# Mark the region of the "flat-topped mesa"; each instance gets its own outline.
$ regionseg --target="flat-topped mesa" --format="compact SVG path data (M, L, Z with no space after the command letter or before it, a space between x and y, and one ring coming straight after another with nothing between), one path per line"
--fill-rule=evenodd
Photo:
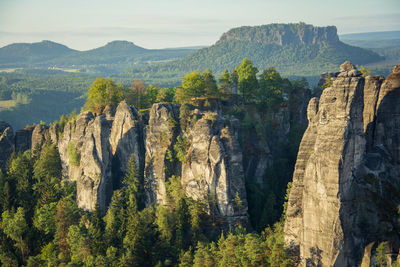
M314 44L322 42L335 43L340 41L337 34L337 30L335 26L317 27L303 23L297 23L295 24L273 24L249 27L251 26L246 26L232 29L222 35L218 42L222 42L235 40L240 41L247 41L265 44L273 44L283 46L289 44Z
M386 79L379 76L362 77L361 73L348 61L341 65L340 72L333 76L333 85L323 91L320 98L311 99L307 109L309 124L300 145L287 209L285 227L285 242L300 258L299 266L340 266L369 266L375 257L377 244L388 240L386 250L394 255L399 253L400 241L398 233L399 226L396 214L400 198L395 192L400 173L400 116L400 69L397 65Z

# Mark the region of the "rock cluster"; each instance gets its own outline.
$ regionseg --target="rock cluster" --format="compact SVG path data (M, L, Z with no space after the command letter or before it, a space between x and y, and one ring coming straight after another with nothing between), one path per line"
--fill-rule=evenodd
M398 182L400 175L400 80L399 66L395 67L392 73L385 79L379 76L362 77L361 73L348 61L341 66L340 72L335 75L332 87L324 89L320 98L311 98L307 110L309 125L303 137L298 154L286 215L285 230L285 242L300 257L300 266L367 266L374 261L378 244L387 240L386 255L392 255L391 261L395 259L400 247L397 207L400 202Z
M105 212L114 190L121 186L121 179L124 175L132 153L139 169L144 171L144 185L147 205L154 203L166 204L166 184L172 175L180 176L182 185L189 197L209 203L211 197L216 205L208 209L231 226L239 222L247 223L247 205L241 149L238 140L238 121L233 118L228 120L217 110L204 109L200 111L191 105L187 111L188 120L183 125L180 116L180 105L169 103L154 104L147 115L139 115L137 110L123 101L115 108L106 108L102 114L97 115L87 111L81 113L76 118L66 123L63 130L59 131L57 124L49 126L39 125L18 131L14 137L11 126L5 123L0 123L0 149L5 152L0 159L0 163L3 169L10 154L14 151L39 148L48 140L57 144L61 158L63 178L76 182L78 206L87 210L94 210L97 204L102 212ZM175 156L175 146L179 138L187 143L184 152L185 160L181 163Z

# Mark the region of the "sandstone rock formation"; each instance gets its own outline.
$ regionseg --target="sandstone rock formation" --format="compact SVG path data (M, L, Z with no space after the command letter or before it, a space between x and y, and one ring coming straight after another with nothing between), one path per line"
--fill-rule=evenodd
M300 266L360 266L374 261L376 247L380 242L388 241L387 254L398 255L400 245L397 206L400 202L397 183L400 176L400 125L400 73L397 67L385 80L378 76L362 77L360 73L351 63L347 62L341 66L341 72L335 75L332 87L323 90L321 97L311 99L307 111L309 124L301 143L298 155L287 209L285 227L285 241L300 257Z
M150 112L149 122L146 131L146 152L145 187L148 205L153 202L166 203L166 182L171 175L180 176L182 185L187 195L196 200L202 200L209 204L209 211L223 219L230 225L240 222L247 223L247 204L243 170L242 153L238 141L238 122L234 119L228 120L215 110L201 110L191 107L187 118L192 118L189 126L180 119L179 105L167 103L154 104ZM174 147L178 139L187 141L187 146L184 152L186 159L182 162L178 162L176 158L173 165L171 157L175 151ZM240 199L240 206L234 201Z
M53 124L49 127L44 125L36 125L16 132L14 137L11 127L5 123L0 123L0 149L4 152L0 162L2 168L12 152L43 147L45 142L50 141L57 144L61 158L63 178L76 182L78 207L93 211L98 203L101 212L105 212L114 190L120 187L132 153L140 170L144 172L144 185L147 205L154 203L166 204L166 183L171 175L180 176L182 184L188 196L198 200L208 200L212 195L215 199L215 207L209 207L210 212L214 212L230 225L240 222L247 223L247 204L243 170L242 153L238 140L238 121L233 118L228 120L217 110L206 110L190 109L189 120L196 116L196 121L185 121L192 126L180 125L180 105L168 103L154 104L148 115L139 115L138 111L123 101L116 108L106 107L101 114L94 114L86 110L65 124L64 129L58 129L58 124ZM179 137L186 136L190 146L187 151L187 161L183 162L173 159L174 147Z
M179 121L179 105L167 103L161 103L159 104L154 104L150 111L150 116L148 124L146 127L146 135L145 142L146 152L145 185L146 201L147 205L154 202L165 204L166 196L166 190L165 183L170 175L176 174L176 170L171 170L171 164L167 157L167 152L172 153L174 144L178 135L176 123Z
M226 219L229 225L233 225L238 222L247 223L247 201L244 180L242 153L238 140L239 126L239 122L235 119L228 120L214 112L206 112L198 115L201 116L192 127L187 129L186 134L190 140L190 144L188 156L182 167L182 183L186 191L187 195L197 200L211 201L216 207L209 207L220 216ZM237 203L235 200L241 200Z
M118 106L115 113L111 110L100 115L95 116L89 111L83 112L73 121L69 122L65 125L63 134L58 143L59 150L63 168L63 177L77 182L77 191L78 205L82 208L92 211L97 203L103 212L106 210L112 195L114 189L120 185L120 180L124 173L131 154L135 154L135 158L138 163L143 160L139 152L140 148L140 137L139 119L136 110L123 101Z
M8 159L12 152L14 152L15 147L14 142L14 135L12 127L8 123L0 121L0 152L1 150L0 157L0 171L5 171L6 164Z

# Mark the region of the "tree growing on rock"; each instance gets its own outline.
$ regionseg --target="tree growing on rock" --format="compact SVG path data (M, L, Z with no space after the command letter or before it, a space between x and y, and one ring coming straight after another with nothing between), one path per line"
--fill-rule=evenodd
M111 105L119 103L124 97L122 85L116 84L113 80L109 79L105 79L100 77L95 80L90 87L88 93L88 97L85 106L86 109L97 112L103 110L107 105Z

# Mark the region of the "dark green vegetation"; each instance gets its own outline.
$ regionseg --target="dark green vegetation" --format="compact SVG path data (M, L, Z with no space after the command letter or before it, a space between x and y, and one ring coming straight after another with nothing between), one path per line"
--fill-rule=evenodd
M239 64L244 57L248 57L260 70L272 65L284 75L313 76L336 68L345 61L349 60L355 64L364 64L384 59L372 51L349 45L339 41L335 27L316 27L302 23L297 24L273 24L251 27L243 27L232 29L223 35L213 46L199 50L190 55L169 63L155 66L151 66L140 69L134 69L126 73L141 79L147 78L150 73L158 78L168 81L177 77L183 77L183 74L196 70L203 70L209 67L214 73L220 74L226 69L232 69Z
M279 141L280 129L274 118L286 107L297 101L293 92L307 86L305 79L292 81L282 78L274 68L267 68L261 74L247 58L230 73L225 71L218 83L210 70L187 74L178 89L147 86L137 80L130 89L126 89L109 79L98 78L90 87L85 108L101 113L104 106L117 104L122 98L143 108L148 108L153 102L166 101L182 103L180 120L191 120L185 117L185 105L194 105L200 99L222 102L224 115L237 117L240 122L240 144L245 155L258 155L257 147L249 141L254 138L273 148L274 164L267 169L263 177L262 186L249 174L245 176L248 199L250 223L247 230L241 225L223 231L215 224L213 216L207 212L208 202L194 200L185 196L179 177L169 177L166 187L167 205L154 205L144 208L143 169L137 166L133 155L120 189L114 192L106 214L100 214L98 207L93 213L78 208L76 204L76 184L61 179L61 163L57 148L54 144L46 143L43 148L12 155L5 174L0 174L0 210L2 217L0 232L0 260L3 266L25 265L30 266L55 266L59 265L84 266L292 266L295 260L287 253L283 239L284 202L288 195L286 187L291 175L298 146L304 127L294 127L289 134L289 140ZM173 148L179 162L185 162L185 138L181 137ZM74 149L74 144L70 144L68 151L75 164L80 156ZM61 129L66 121L76 118L74 114L67 117L63 116L58 123ZM240 95L235 96L228 93L239 90ZM241 205L241 199L236 198L237 205Z
M22 128L29 124L37 123L41 120L48 122L56 120L63 114L68 114L74 109L79 111L85 101L85 93L90 85L96 77L85 76L76 74L67 74L60 72L52 72L48 71L41 73L26 71L19 71L15 73L0 73L0 119L7 121L16 129Z
M120 72L128 68L149 65L164 62L184 56L194 51L194 49L188 49L184 48L178 49L146 49L126 41L114 41L109 43L104 46L86 51L79 51L71 49L63 45L49 41L41 41L43 42L29 44L25 43L21 43L13 44L0 48L0 68L48 68L88 73L107 75Z
M277 223L273 229L267 228L263 233L248 233L238 225L237 231L223 234L219 237L208 233L210 216L204 212L204 204L185 197L178 178L172 178L167 186L168 204L164 206L153 206L143 209L142 194L142 177L132 157L121 189L114 192L113 198L106 215L102 216L97 209L92 213L86 212L76 206L76 184L61 180L61 164L57 149L53 144L48 143L39 151L29 151L13 155L9 161L6 174L0 174L0 189L1 195L0 260L3 266L55 266L68 264L68 266L157 266L229 266L233 264L245 266L288 266L291 262L283 247L282 222Z

